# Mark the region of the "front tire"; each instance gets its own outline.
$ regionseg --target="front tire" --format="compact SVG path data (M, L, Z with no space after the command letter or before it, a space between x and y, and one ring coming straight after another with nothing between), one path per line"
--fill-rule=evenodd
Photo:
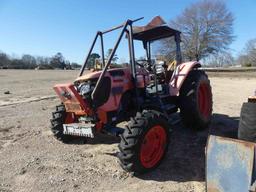
M126 128L124 132L121 136L121 141L118 147L119 147L120 152L118 153L118 157L120 161L120 164L124 170L138 174L144 173L156 168L160 164L166 153L168 149L169 139L169 132L168 123L164 116L159 112L151 110L152 111L144 111L141 113L137 113L136 117L131 119Z
M70 123L73 121L72 114L66 112L65 107L62 103L61 105L56 106L56 112L55 110L52 114L52 119L50 120L51 124L50 128L55 138L64 143L67 143L75 139L75 137L74 136L66 135L63 134L63 124L66 123Z
M180 91L180 114L183 124L187 127L191 128L195 130L202 130L208 127L211 119L212 111L212 95L210 83L208 77L204 71L200 70L192 70L188 75L183 84Z

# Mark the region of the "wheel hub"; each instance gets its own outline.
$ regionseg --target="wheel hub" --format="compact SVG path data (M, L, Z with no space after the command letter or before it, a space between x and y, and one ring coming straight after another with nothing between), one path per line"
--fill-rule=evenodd
M204 83L202 83L199 85L198 102L200 112L203 116L204 118L208 119L210 115L210 104L211 106L210 99L210 90L208 84Z
M142 142L141 148L140 151L140 160L143 166L147 168L149 168L153 167L161 160L165 150L167 138L166 139L166 134L165 130L162 126L158 125L153 127L146 133L146 134Z

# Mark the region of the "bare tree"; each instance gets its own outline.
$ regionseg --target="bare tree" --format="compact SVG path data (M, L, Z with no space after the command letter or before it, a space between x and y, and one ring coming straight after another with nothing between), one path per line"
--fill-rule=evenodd
M249 60L248 61L248 56L243 54L240 54L237 59L236 61L237 65L239 65L245 67L251 67L252 66Z
M63 55L61 55L63 54L59 52L51 58L50 65L54 68L64 69L65 67L65 59Z
M217 53L226 50L233 40L234 39L233 32L233 22L234 18L231 12L227 8L224 2L215 0L204 0L192 4L187 8L183 12L183 13L174 20L170 22L171 27L178 29L182 32L182 46L184 53L185 58L189 60L199 60L213 53Z
M37 65L36 64L36 60L34 56L28 54L24 54L21 59L21 62L29 68L34 69Z
M218 52L220 53L213 54L204 59L204 62L203 63L209 66L214 67L227 67L232 66L236 63L235 62L234 58L230 52Z
M36 57L36 64L39 65L49 65L51 60L51 58L49 57L40 56Z
M252 66L256 66L256 38L254 39L252 39L247 42L244 49L243 49L242 53L238 56L237 60L237 64L239 64L239 65L248 67Z
M0 69L3 68L8 68L8 66L9 66L11 61L10 60L7 54L6 54L2 52L0 52Z
M248 58L249 63L253 66L256 66L256 39L252 39L248 41L245 48L245 51Z
M175 60L176 56L176 43L174 39L174 37L170 37L163 39L159 41L153 42L152 47L152 54L160 56L166 58L162 60L164 60L168 63L173 62Z

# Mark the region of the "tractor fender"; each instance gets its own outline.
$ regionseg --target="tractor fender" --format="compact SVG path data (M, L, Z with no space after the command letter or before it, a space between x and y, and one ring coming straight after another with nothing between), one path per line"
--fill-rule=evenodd
M194 69L194 68L198 68L202 66L201 65L199 62L195 61L193 61L189 62L183 63L177 66L174 71L169 83L169 92L171 96L178 96L179 94L180 89L183 83L190 71Z

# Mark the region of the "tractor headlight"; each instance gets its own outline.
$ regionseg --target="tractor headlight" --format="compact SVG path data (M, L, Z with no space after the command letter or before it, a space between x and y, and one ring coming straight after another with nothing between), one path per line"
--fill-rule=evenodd
M91 87L90 84L86 83L87 84L81 84L79 87L80 94L83 95L87 94L91 91Z

